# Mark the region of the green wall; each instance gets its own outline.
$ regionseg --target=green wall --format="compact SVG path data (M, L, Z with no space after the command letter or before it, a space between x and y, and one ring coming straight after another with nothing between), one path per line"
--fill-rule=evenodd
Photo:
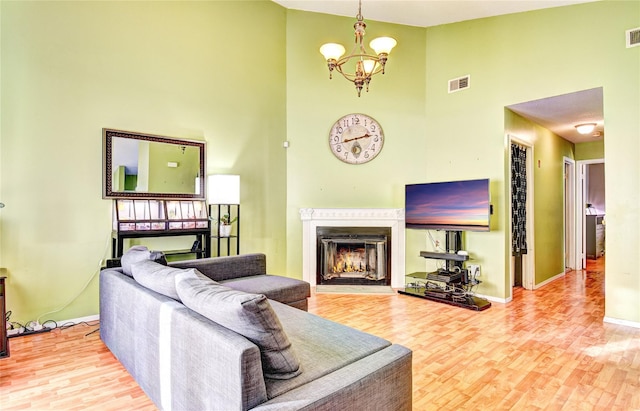
M604 158L604 139L599 141L591 142L579 143L575 145L575 152L576 160L581 160L600 159Z
M506 299L510 296L507 233L505 226L506 192L503 169L506 159L504 106L603 86L605 110L607 167L618 168L625 176L624 188L630 192L629 204L637 204L638 176L638 153L640 82L640 50L624 48L624 30L640 26L640 3L604 1L477 20L427 29L427 88L427 105L428 133L449 136L439 142L437 162L431 162L441 178L460 176L464 173L489 177L498 187L492 198L496 228L486 237L484 232L468 236L468 250L484 257L482 285L479 292ZM623 262L620 250L635 254L638 249L638 208L624 205L621 197L613 198L607 184L607 212L612 201L618 218L626 220L634 232L622 226L607 226L607 284L615 284L619 292L614 299L607 288L607 316L635 321L640 319L638 271ZM536 237L536 282L562 271L562 263L553 253L551 262L541 262L540 248L551 249L556 239ZM536 200L535 227L558 227L560 217L552 208L561 208L561 202L549 201L543 197ZM446 80L464 75L471 75L471 88L448 96L444 87ZM543 154L552 158L560 157L569 150L553 144L536 149L536 161ZM551 177L561 172L561 163L547 163L543 158L542 167L537 172ZM593 54L598 49L598 64L586 64L574 56ZM561 199L559 179L550 195ZM624 162L617 161L619 156L628 157ZM612 170L607 169L607 176L616 175ZM609 252L612 246L616 249L614 257ZM575 21L594 23L576 25Z
M266 252L270 271L285 273L285 230L284 225L286 166L282 142L286 137L285 106L285 8L266 0L235 2L114 2L1 2L1 99L2 103L0 193L6 207L0 211L1 236L0 263L8 277L8 309L13 310L13 321L27 321L46 314L40 319L66 319L98 314L97 272L102 260L110 256L111 201L101 199L102 127L206 141L207 173L230 173L242 175L242 252ZM61 312L45 314L69 303ZM159 248L165 246L160 240L150 243ZM183 238L189 246L194 238Z
M481 293L506 301L510 296L505 208L505 106L603 86L607 191L606 317L640 323L640 271L627 257L640 251L639 193L640 113L640 48L624 48L624 30L640 26L640 1L601 1L432 27L427 29L367 21L367 39L390 34L398 40L385 75L373 79L370 92L358 98L352 85L336 75L331 81L318 48L327 41L351 42L354 19L290 10L265 1L155 2L0 2L1 40L0 196L7 207L1 210L0 262L9 278L9 305L18 320L27 320L73 301L68 308L45 318L73 318L97 313L96 269L109 252L111 203L100 198L101 128L106 127L206 141L207 145L207 173L232 173L242 175L242 252L266 252L270 272L301 277L301 225L298 210L303 207L403 207L405 183L490 177L493 212L490 233L471 233L465 237L466 247L482 268ZM354 166L337 161L328 148L329 126L342 115L359 111L377 118L386 132L385 150L371 163ZM427 245L424 232L406 231L406 270L420 270L426 262L416 255ZM550 150L539 172L554 175L557 165L546 163L567 150L555 143L535 151ZM470 89L447 94L447 80L470 74ZM535 224L554 223L544 204ZM592 55L598 64L586 63L576 55ZM553 264L545 272L558 271Z

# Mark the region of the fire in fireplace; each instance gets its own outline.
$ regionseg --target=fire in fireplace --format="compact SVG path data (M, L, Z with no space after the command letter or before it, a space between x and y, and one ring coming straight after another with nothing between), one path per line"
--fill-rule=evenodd
M390 285L390 243L391 230L387 227L317 227L317 284L337 284L348 285L353 284Z

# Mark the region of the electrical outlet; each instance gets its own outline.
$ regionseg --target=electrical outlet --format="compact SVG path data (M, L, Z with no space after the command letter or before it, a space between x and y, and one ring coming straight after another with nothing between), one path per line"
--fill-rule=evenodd
M469 274L469 278L472 280L478 278L476 277L480 277L480 265L475 264L471 264L467 266L467 267Z

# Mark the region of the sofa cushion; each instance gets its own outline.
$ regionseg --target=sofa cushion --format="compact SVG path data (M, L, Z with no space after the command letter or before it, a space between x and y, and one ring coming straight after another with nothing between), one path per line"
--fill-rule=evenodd
M246 254L231 256L224 256L172 262L169 265L179 268L195 268L208 277L216 281L222 281L234 278L266 274L266 256L263 254L256 253L254 254Z
M159 251L150 251L146 246L140 245L136 245L127 250L121 257L120 262L123 272L132 277L132 271L131 269L132 265L138 262L148 260L156 262L163 265L167 265L166 259L163 253Z
M389 347L391 343L387 340L326 319L313 314L301 311L275 301L271 301L272 308L281 321L289 339L296 348L296 353L304 373L294 378L285 381L277 380L266 380L268 397L273 398L318 379L344 367Z
M300 365L287 336L283 331L281 323L264 295L247 293L229 288L213 282L196 277L193 273L185 272L176 276L176 286L177 292L183 303L189 308L219 324L246 337L260 348L263 372L266 378L279 379L286 379L294 377L301 373Z
M221 283L231 288L249 293L259 294L263 294L269 299L278 301L286 304L303 300L310 297L310 286L308 282L283 276L267 275L257 275L227 280Z
M133 277L137 282L147 288L171 298L180 301L180 298L176 290L176 275L181 273L188 272L197 279L199 274L195 268L184 270L165 266L149 260L144 260L136 263L131 266ZM210 283L215 283L211 280L207 279Z

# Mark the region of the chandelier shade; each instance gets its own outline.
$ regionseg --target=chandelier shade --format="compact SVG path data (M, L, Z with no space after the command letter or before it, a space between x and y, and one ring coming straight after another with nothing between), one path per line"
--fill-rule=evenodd
M366 86L366 91L368 92L370 82L373 75L380 73L384 74L385 66L390 52L397 44L396 40L390 37L380 37L372 40L369 45L373 49L375 54L368 53L363 44L366 26L361 13L361 0L360 0L358 12L356 16L357 21L354 25L355 33L355 44L353 49L349 55L342 57L346 51L345 46L335 43L326 43L320 47L320 52L324 57L327 63L331 79L334 70L342 74L344 78L354 83L357 89L358 97L360 97L362 88Z
M335 43L328 43L323 45L320 49L321 55L322 53L327 61L332 60L338 60L347 51L342 45Z
M370 42L370 46L375 52L375 53L379 55L383 53L388 55L390 52L397 44L396 40L390 37L381 37L374 39Z

